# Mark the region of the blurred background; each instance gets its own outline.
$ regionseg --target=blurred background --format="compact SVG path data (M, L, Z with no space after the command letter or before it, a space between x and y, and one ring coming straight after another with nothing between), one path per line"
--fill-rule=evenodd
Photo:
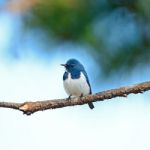
M150 0L56 0L0 0L0 101L10 101L19 102L63 98L67 97L63 87L62 76L65 70L59 64L64 63L71 58L75 58L81 61L84 65L89 76L93 92L94 93L105 90L133 84L149 80L150 64ZM94 103L96 109L90 110L87 105L71 107L53 110L49 110L42 112L38 112L30 116L26 116L15 110L4 109L0 109L0 130L1 128L0 141L1 149L6 150L14 149L19 150L33 149L38 150L47 150L51 149L58 150L62 149L69 150L83 149L90 150L111 150L109 149L118 150L150 150L150 145L149 141L150 137L150 101L149 103L150 91L143 94L130 95L126 98L117 98L107 101Z

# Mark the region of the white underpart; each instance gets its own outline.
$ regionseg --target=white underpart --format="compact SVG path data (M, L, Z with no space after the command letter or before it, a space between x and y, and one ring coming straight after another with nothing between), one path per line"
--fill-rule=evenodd
M89 94L90 92L90 88L83 73L80 74L80 78L78 79L73 79L72 80L71 75L72 74L68 73L68 78L65 80L64 80L63 84L64 82L64 87L66 92L70 97L70 95L73 96L77 97L81 96L81 94L84 96Z

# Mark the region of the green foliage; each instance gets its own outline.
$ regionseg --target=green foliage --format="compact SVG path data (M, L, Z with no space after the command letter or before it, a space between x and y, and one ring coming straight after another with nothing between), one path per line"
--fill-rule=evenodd
M59 0L45 0L39 4L31 10L31 14L27 16L27 22L30 27L38 27L46 31L46 33L51 35L52 34L59 39L66 40L77 40L81 38L85 31L88 25L92 23L99 12L95 6L92 6L91 1L87 0L80 0L82 1L74 0L63 0L65 1Z
M132 0L134 1L126 0L64 0L45 0L39 2L36 6L31 9L30 13L25 14L24 18L25 18L26 27L33 29L37 28L43 31L48 37L52 37L59 41L70 41L78 43L83 43L92 48L91 52L95 57L96 60L103 66L103 70L108 74L112 72L117 69L128 69L128 71L139 64L144 63L146 64L150 62L149 55L150 57L150 14L150 0ZM114 34L114 37L111 34L113 33L113 29L117 31L115 24L112 25L113 22L117 21L116 17L111 14L118 10L123 10L123 12L120 16L122 20L127 19L126 24L119 23L118 28L122 27L126 28L126 25L131 19L134 24L133 31L136 27L137 34L134 35L133 42L126 40L128 38L121 38L124 44L119 47L115 47L109 43L109 49L107 40L111 35L112 39L117 37L119 42L119 36L124 33ZM100 27L95 30L95 26L98 26L98 22L102 22L106 18L112 15L112 21L108 22L108 27L104 30ZM130 32L127 28L124 32L129 32L130 37ZM122 11L118 11L118 14L116 13L117 16ZM97 32L100 33L98 36Z

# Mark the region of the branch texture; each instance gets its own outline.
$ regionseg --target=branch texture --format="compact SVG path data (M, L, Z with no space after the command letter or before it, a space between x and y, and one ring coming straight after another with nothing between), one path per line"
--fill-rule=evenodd
M4 102L0 102L0 107L6 108L10 108L18 110L23 112L24 114L29 115L35 112L44 110L51 109L60 108L68 106L81 105L86 104L89 102L93 102L106 100L111 99L117 97L127 97L129 94L134 93L132 94L142 93L146 91L150 90L150 80L149 82L145 82L129 86L123 87L117 89L113 89L105 91L100 92L95 94L86 96L81 98L74 98L70 100L64 99L47 100L43 101L38 101L34 102L30 101L22 103Z

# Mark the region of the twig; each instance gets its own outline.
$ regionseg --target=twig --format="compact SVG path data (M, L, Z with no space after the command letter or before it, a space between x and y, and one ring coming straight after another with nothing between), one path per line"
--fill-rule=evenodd
M150 90L150 81L146 82L145 82L129 86L123 87L116 89L109 90L100 92L95 94L86 96L81 98L74 98L68 101L67 99L60 99L50 100L31 102L33 101L21 103L5 102L0 102L0 107L6 108L10 108L22 111L24 114L29 115L35 112L44 110L51 109L60 108L70 106L87 104L89 102L93 102L106 100L111 99L117 97L126 97L130 94L132 93L136 94L138 93L142 93L146 91Z

